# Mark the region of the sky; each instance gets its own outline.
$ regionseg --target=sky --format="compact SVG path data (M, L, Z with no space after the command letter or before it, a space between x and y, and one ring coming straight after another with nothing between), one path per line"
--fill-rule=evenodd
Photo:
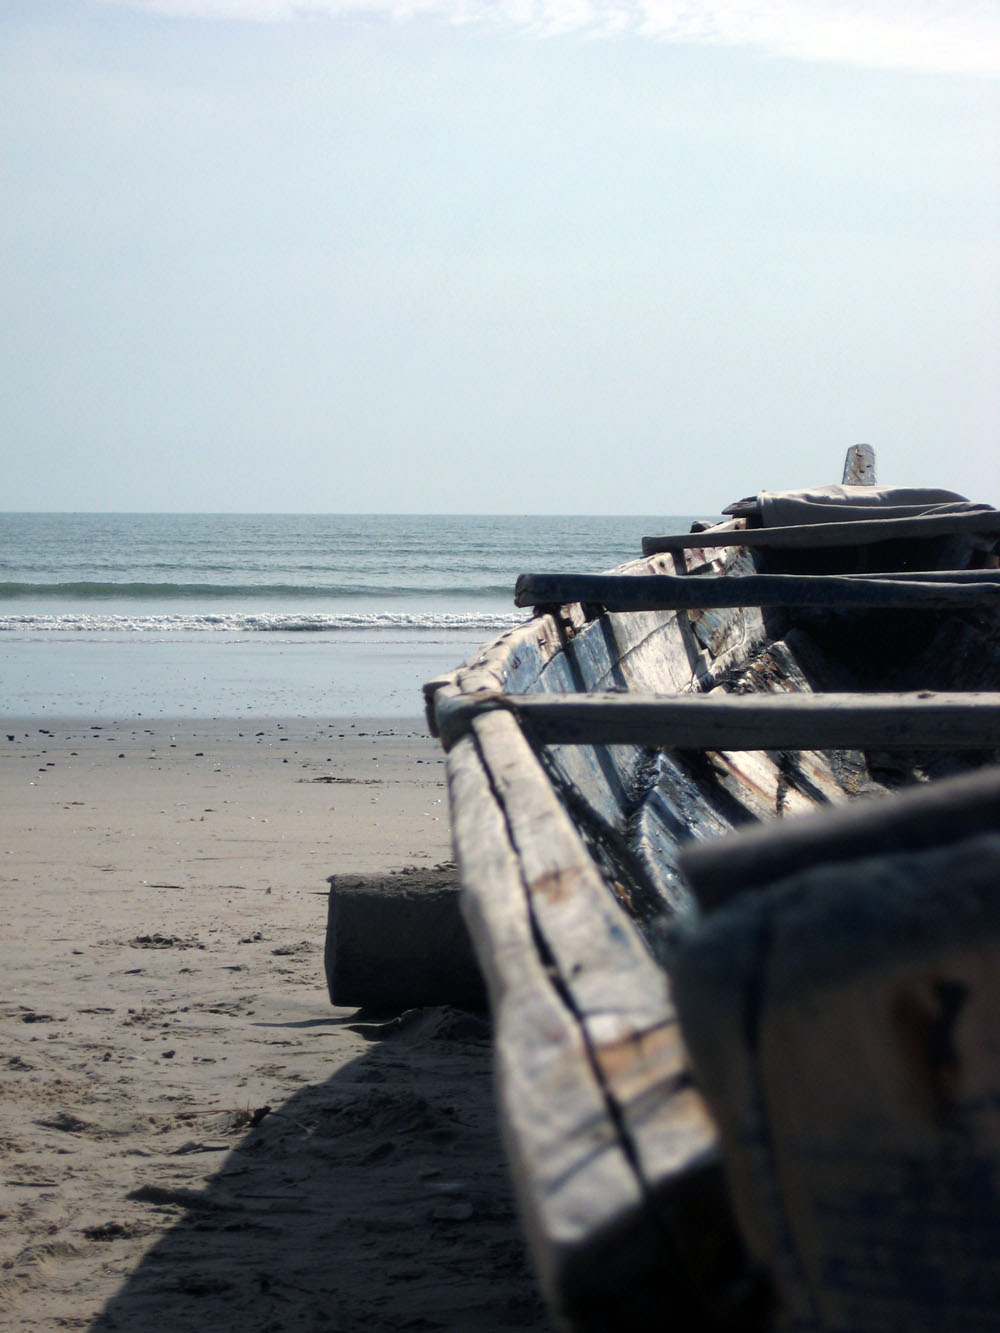
M838 481L847 445L872 442L885 484L945 486L1000 505L1000 3L924 0L263 0L0 0L0 510L710 514L745 494Z

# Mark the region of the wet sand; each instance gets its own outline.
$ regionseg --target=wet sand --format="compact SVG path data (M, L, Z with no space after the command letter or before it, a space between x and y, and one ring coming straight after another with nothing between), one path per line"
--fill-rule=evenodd
M36 719L0 723L0 1071L0 1302L6 1327L29 1329L540 1329L548 1327L525 1256L492 1111L487 1020L444 1006L393 1017L330 1007L321 965L328 875L350 873L453 875L441 754L418 722L218 721L66 723Z

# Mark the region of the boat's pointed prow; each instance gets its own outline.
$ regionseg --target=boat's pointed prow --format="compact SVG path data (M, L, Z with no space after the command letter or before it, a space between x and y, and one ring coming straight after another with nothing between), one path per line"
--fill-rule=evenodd
M864 442L848 448L845 460L842 482L845 485L864 485L875 486L877 481L875 452L872 446Z

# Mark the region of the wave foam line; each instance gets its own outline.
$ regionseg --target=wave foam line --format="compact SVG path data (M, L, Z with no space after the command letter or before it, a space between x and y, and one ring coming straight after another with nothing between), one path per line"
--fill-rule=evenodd
M60 598L86 600L117 598L122 599L168 600L182 598L227 598L242 599L254 597L315 598L345 598L457 596L472 597L508 597L512 595L512 582L493 585L395 586L351 584L244 584L70 581L66 582L0 582L0 598Z
M142 616L73 614L51 615L0 615L0 632L28 634L71 633L83 634L260 633L278 632L291 633L405 630L475 632L501 631L524 620L523 613L448 612L312 614L270 612L255 614L224 613L210 614L146 615Z

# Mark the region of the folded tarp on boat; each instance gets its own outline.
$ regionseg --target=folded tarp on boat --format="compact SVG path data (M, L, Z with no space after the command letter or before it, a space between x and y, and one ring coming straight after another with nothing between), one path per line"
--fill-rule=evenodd
M818 523L923 517L985 510L991 506L969 502L966 497L948 490L933 488L885 487L878 488L859 485L831 485L799 491L760 491L756 498L755 509L764 528L794 526Z

